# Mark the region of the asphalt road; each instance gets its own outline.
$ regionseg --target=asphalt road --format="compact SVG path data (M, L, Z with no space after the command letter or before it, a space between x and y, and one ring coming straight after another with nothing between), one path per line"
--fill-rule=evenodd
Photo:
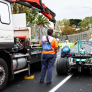
M40 83L39 81L40 77L40 71L37 71L31 70L31 75L34 75L35 76L34 79L28 79L30 80L25 79L27 80L24 79L25 75L27 75L27 72L23 72L19 74L16 74L15 77L14 81L9 81L6 86L4 90L1 92L92 92L92 76L89 75L87 71L84 71L84 73L80 73L74 72L76 73L69 75L71 74L65 75L67 76L61 75L59 75L57 74L55 64L53 70L53 74L52 83L50 84L46 84L46 80L44 83ZM90 54L92 50L92 47L87 45L83 45L84 48L85 46L85 50L89 52ZM74 52L78 51L77 50L77 45L74 47L72 47L71 51ZM57 55L57 59L60 55L60 50ZM54 89L55 91L52 90Z

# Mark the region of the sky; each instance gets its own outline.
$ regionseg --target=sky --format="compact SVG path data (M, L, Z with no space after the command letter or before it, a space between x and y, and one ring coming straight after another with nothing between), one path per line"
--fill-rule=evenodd
M92 16L92 0L42 0L42 4L43 3L50 9L55 13L56 13L56 18L55 16L56 21L66 19L84 19L85 17Z

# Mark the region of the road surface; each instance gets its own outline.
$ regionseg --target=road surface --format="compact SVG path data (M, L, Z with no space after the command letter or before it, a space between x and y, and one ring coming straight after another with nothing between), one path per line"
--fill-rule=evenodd
M24 78L26 74L27 76L27 71L25 72L19 73L21 74L16 74L15 77L14 81L9 81L6 86L4 90L1 92L92 92L92 76L89 75L87 71L83 71L85 72L81 74L81 73L74 72L76 73L72 74L69 74L65 76L63 75L59 75L57 74L55 64L53 70L53 74L52 83L50 84L46 84L46 80L45 79L44 83L40 83L39 81L40 77L40 71L35 71L31 69L31 75L34 75L35 76L34 79L25 80ZM84 49L90 53L92 53L92 47L87 45L84 45L82 46L86 48ZM71 49L72 52L77 52L77 45L73 47ZM57 55L57 58L60 57L60 50Z

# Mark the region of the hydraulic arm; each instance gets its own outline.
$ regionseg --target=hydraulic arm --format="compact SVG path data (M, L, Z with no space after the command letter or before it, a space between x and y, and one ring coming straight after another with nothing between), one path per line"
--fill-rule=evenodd
M78 54L79 52L79 45L81 49L82 47L83 49L81 41L77 38L78 48Z
M41 0L6 0L12 3L15 2L21 4L30 8L36 8L40 10L40 12L52 22L55 23L56 22L55 18L56 14L52 11L43 3L42 2Z

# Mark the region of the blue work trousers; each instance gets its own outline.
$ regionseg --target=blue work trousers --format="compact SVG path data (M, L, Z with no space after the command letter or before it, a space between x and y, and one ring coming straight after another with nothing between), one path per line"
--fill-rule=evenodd
M42 67L41 72L40 81L44 82L44 80L46 73L47 68L48 69L47 74L46 82L47 80L47 82L51 82L52 76L52 70L54 65L55 59L55 54L43 54L42 57Z
M64 58L69 52L70 54L70 48L69 51L65 52L64 53L62 49L61 48L61 58Z

